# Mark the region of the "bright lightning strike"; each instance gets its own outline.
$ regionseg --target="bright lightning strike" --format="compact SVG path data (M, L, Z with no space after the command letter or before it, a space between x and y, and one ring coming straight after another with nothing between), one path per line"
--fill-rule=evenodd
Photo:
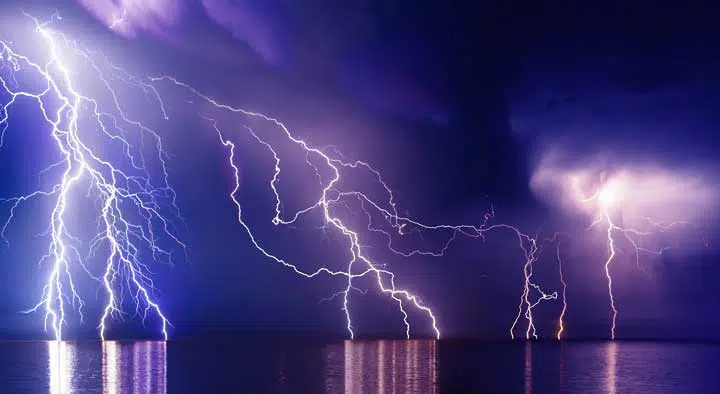
M220 103L208 96L204 95L190 86L171 77L166 76L150 79L154 82L166 81L189 90L218 109L251 118L258 118L277 126L285 138L309 157L315 156L330 170L331 176L322 186L319 198L313 205L300 210L289 216L283 217L281 210L282 201L277 185L281 172L281 159L275 147L249 127L244 128L252 137L272 155L275 161L274 174L269 183L275 198L275 215L271 221L274 225L291 225L297 222L300 217L314 210L321 210L325 224L333 227L347 239L350 258L345 272L324 267L312 272L307 272L269 251L260 244L250 227L244 220L242 206L236 196L240 186L239 170L237 166L235 145L223 132L214 119L206 117L218 135L221 142L228 150L228 162L234 173L235 185L230 196L237 208L238 220L247 233L254 246L266 257L291 269L303 277L310 278L323 274L346 277L347 284L342 294L348 332L353 339L355 335L350 308L350 291L354 288L353 281L368 276L374 277L381 292L387 295L398 304L406 330L406 337L410 337L410 325L405 307L408 303L426 315L429 319L436 338L441 337L434 312L415 294L396 285L394 273L371 260L366 254L360 242L360 234L344 223L342 219L333 213L333 206L346 197L354 197L378 207L385 213L398 217L393 202L392 194L376 170L366 163L361 161L349 163L331 157L320 149L311 147L308 143L292 135L285 125L278 120L262 114L245 110ZM390 211L382 208L362 192L352 191L348 192L337 189L341 179L342 170L348 168L363 168L371 171L389 194ZM317 170L317 167L307 158L307 165ZM316 171L317 176L322 179L321 175Z
M616 241L613 235L616 230L622 232L627 236L626 230L618 226L613 222L611 212L615 204L621 200L621 186L616 182L607 182L599 187L599 191L583 201L587 203L595 201L599 209L596 217L591 226L592 227L602 222L606 226L608 255L604 265L604 272L607 280L607 284L611 313L611 330L610 328L611 339L615 340L616 322L618 312L613 291L613 282L610 267L616 255Z
M525 263L523 267L524 281L524 286L520 301L518 305L518 312L510 330L511 339L515 339L515 330L522 314L527 321L527 327L525 333L525 339L530 339L531 335L534 339L538 338L533 316L533 309L543 301L558 299L558 292L549 293L542 290L541 286L533 280L533 268L542 253L542 245L538 242L537 237L533 238L514 228L513 229L519 237L520 245L525 257Z
M547 294L532 279L532 267L540 252L536 240L512 226L504 224L487 224L494 216L494 212L489 212L480 224L451 225L447 224L430 225L399 215L392 190L374 167L363 161L347 161L338 153L331 155L327 150L313 147L307 142L294 136L282 122L272 117L222 103L200 92L190 85L169 76L150 78L153 84L164 82L184 89L197 98L204 100L216 110L224 111L239 116L246 123L253 119L261 120L275 126L284 142L292 144L306 159L306 163L314 172L321 185L318 198L314 203L291 214L284 216L280 208L283 204L278 185L281 174L282 162L279 148L270 142L278 136L261 135L253 128L246 124L241 128L272 156L275 163L274 172L269 182L275 201L275 214L270 222L275 226L296 224L300 218L314 211L322 212L323 228L331 227L346 239L349 259L343 271L326 267L307 271L275 254L261 244L243 215L243 207L237 196L240 185L236 145L226 131L220 127L216 118L203 115L215 131L228 153L228 162L234 174L235 184L230 196L237 209L238 220L257 250L267 258L283 265L303 277L312 278L322 274L346 279L345 288L331 298L341 296L346 320L346 326L351 338L356 337L350 305L352 290L359 290L355 282L360 278L373 277L379 290L397 303L405 328L406 337L410 338L411 330L407 306L411 306L427 316L436 337L440 337L437 319L431 308L424 303L417 294L396 285L396 275L384 264L377 263L369 257L361 241L362 232L347 223L339 214L339 207L347 207L350 202L357 201L368 220L367 231L384 234L387 239L387 247L393 253L402 257L409 257L417 255L432 256L442 256L458 235L483 239L488 231L502 229L511 230L517 237L525 258L524 270L525 282L518 314L509 333L514 337L515 328L522 315L529 322L524 336L537 338L532 311L542 300L557 299L557 292ZM392 245L393 235L372 222L376 214L399 236L430 230L446 231L451 234L439 250L416 249L408 251L399 250ZM348 170L364 170L371 174L385 193L387 200L380 202L374 199L367 192L344 188L344 175ZM319 163L330 176L323 176Z
M718 191L715 185L699 167L687 168L670 166L661 159L636 154L625 159L605 152L598 152L592 156L577 156L571 146L552 145L544 149L535 166L529 185L537 197L542 199L569 214L580 214L592 221L588 229L597 229L605 246L602 269L610 305L610 338L615 340L620 307L615 293L618 283L614 269L626 253L632 255L637 269L645 271L640 261L643 255L660 256L672 246L681 253L701 244L704 237L696 233L717 209ZM566 310L565 291L567 286L563 263L558 249L558 264L563 293L563 306L557 336L561 338L565 328L562 323ZM609 163L613 168L612 172L607 170ZM694 230L680 233L681 227L685 230Z
M562 307L560 315L558 319L558 330L556 334L556 339L562 340L565 329L565 325L564 318L567 311L567 299L566 295L567 291L567 284L564 277L563 265L563 261L561 257L560 248L560 242L558 238L556 249L556 256L558 264L558 268L560 281L562 286L561 297L562 295Z
M247 124L243 128L275 161L274 172L269 182L275 201L275 213L270 222L276 226L290 226L313 212L321 212L324 229L335 229L346 241L349 258L344 269L323 268L307 271L275 254L262 245L246 221L238 194L240 185L236 143L214 118L205 116L226 149L228 163L234 174L235 185L229 196L237 208L238 221L261 254L307 278L323 275L345 278L344 289L335 295L342 297L347 329L351 338L355 337L351 305L351 290L360 290L357 283L360 278L372 278L380 291L398 305L407 338L411 335L408 306L427 316L436 338L441 336L436 316L417 294L397 285L395 273L368 255L367 247L361 243L362 231L340 215L341 209L356 201L368 218L367 231L386 235L388 250L400 256L442 256L458 235L484 239L486 232L497 229L511 230L517 236L524 259L523 269L524 281L517 315L509 331L512 338L522 316L527 322L524 338L538 338L532 311L540 302L558 298L558 292L547 293L533 280L533 268L542 250L536 239L507 224L488 224L495 212L488 213L480 224L430 225L399 215L393 193L378 171L366 162L345 160L339 153L317 148L294 136L282 122L269 116L224 104L169 76L151 78L148 83L107 62L99 64L91 52L32 17L37 33L47 50L47 59L42 62L17 53L8 42L2 42L2 61L9 76L1 81L9 100L3 105L2 136L8 127L10 110L18 99L29 99L36 102L63 159L45 172L64 170L53 187L4 200L11 204L8 221L3 228L3 234L21 203L36 197L52 198L55 204L50 220L50 251L41 261L50 261L52 269L40 301L31 311L44 310L46 327L50 323L56 339L61 340L63 327L67 325L67 303L76 308L82 320L82 302L72 271L77 266L105 288L107 301L98 327L103 340L110 317L122 315L123 295L129 295L135 304L135 312L145 320L151 311L162 321L162 333L166 339L168 321L153 297L153 284L149 267L143 260L150 253L153 260L170 259L170 252L159 244L163 236L184 248L172 224L162 213L165 208L178 216L174 193L168 184L165 159L160 138L156 132L128 116L112 83L120 82L124 87L137 89L156 103L163 118L168 118L165 105L155 87L162 81L187 90L217 109L249 119L261 120L276 127L283 141L295 147L303 156L319 182L318 199L312 204L289 215L282 213L283 200L278 188L284 152L273 141L275 137L259 133ZM79 238L73 235L67 223L77 199L70 192L86 185L90 194L94 193L99 201L98 232L89 242L91 256L107 247L102 273L95 276L78 249ZM450 236L439 250L417 249L403 252L393 246L393 232L401 236L430 230L449 232ZM344 181L348 171L364 170L373 176L388 198L381 203L365 192L348 188ZM76 79L78 74L66 59L70 58L86 65L90 72L83 74L99 83L109 101L108 111L96 95L82 92ZM160 177L152 177L142 152L143 135L152 139L161 171ZM27 68L48 86L38 91L22 90L14 75ZM93 129L110 144L117 144L123 151L121 159L106 156L89 141ZM380 216L393 231L387 231L372 221ZM134 145L131 134L140 139L140 146Z
M63 340L70 313L74 308L82 321L84 304L75 274L79 270L97 282L105 291L106 303L98 324L99 335L104 340L111 318L124 318L123 303L128 296L134 305L134 314L144 322L153 312L159 320L163 337L167 340L169 323L153 295L154 287L147 261L171 260L171 250L162 245L161 239L166 238L184 248L172 223L163 212L178 214L173 189L169 186L162 143L157 132L129 117L110 81L126 82L126 87L141 87L146 97L153 99L147 88L125 81L117 68L106 71L94 60L91 53L50 26L61 19L57 14L47 23L25 14L34 24L33 41L42 47L43 59L36 59L17 50L11 42L0 41L0 148L11 121L11 114L18 103L24 101L35 103L41 115L40 120L51 136L61 160L43 172L57 177L57 181L50 187L1 200L10 206L8 220L1 229L5 239L6 231L22 204L31 199L42 198L51 200L53 208L48 221L50 239L47 253L41 258L40 263L49 263L50 271L39 302L27 312L43 311L46 331L50 327L55 340ZM71 217L97 209L97 231L87 242L87 256L80 252L81 238L73 234ZM99 95L82 90L90 77L104 91ZM97 274L89 262L102 252L103 270ZM24 88L22 83L28 78L42 85L38 89ZM154 158L147 157L146 141L153 143ZM160 171L154 175L147 163L156 160ZM76 193L82 190L92 200L85 204ZM111 155L111 148L120 149L121 155Z
M641 246L638 237L652 235L658 231L642 231L632 228L628 228L618 224L614 218L622 208L625 197L629 192L629 184L622 174L606 179L604 172L599 186L596 192L587 198L583 199L584 204L594 205L597 212L590 228L602 225L605 233L608 253L604 265L604 273L607 280L607 287L611 313L610 337L613 341L616 336L616 332L618 311L613 286L613 280L611 272L611 266L619 252L617 234L627 240L633 249L637 267L640 268L640 254L644 252L659 255L667 248L661 248L657 250L652 250ZM665 231L679 224L686 224L686 222L674 222L668 225L663 225L656 223L648 218L644 218L653 228Z

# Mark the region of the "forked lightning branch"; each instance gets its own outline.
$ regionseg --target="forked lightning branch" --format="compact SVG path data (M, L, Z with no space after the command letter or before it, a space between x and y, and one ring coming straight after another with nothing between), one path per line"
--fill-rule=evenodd
M38 302L26 312L43 315L45 328L56 341L64 338L69 321L84 321L86 298L81 296L80 283L95 283L102 291L100 315L93 319L103 340L112 322L133 317L156 325L163 338L168 339L169 317L164 314L153 280L153 265L174 260L173 255L185 252L186 246L178 230L182 221L174 190L168 180L168 160L160 134L170 132L159 127L177 111L196 113L207 127L183 132L212 133L224 149L226 166L235 179L228 191L239 226L238 236L248 240L257 251L253 264L268 261L280 264L305 279L321 276L336 278L339 288L328 292L340 300L348 336L355 338L357 317L351 310L355 299L364 295L361 278L370 279L378 293L397 306L397 320L403 324L405 337L413 335L411 311L425 321L426 327L415 332L430 332L438 339L442 333L431 301L420 297L419 290L406 285L391 269L391 261L372 259L368 250L370 234L383 236L380 246L395 260L410 259L416 256L442 257L457 237L484 239L489 231L505 232L516 240L510 247L520 249L524 258L516 264L523 281L514 321L508 321L510 337L538 338L533 309L543 301L562 300L555 337L562 339L568 327L563 323L568 309L560 248L556 252L561 288L548 290L538 283L533 271L546 242L511 225L494 222L495 211L461 224L429 224L399 214L396 198L381 172L363 160L347 160L337 152L314 147L312 143L295 135L284 123L274 117L227 104L171 76L136 77L61 32L62 19L56 14L46 21L24 14L34 31L23 45L33 45L33 51L23 51L23 46L9 40L0 42L0 149L7 133L26 132L12 125L17 116L23 116L21 103L32 103L39 114L36 128L51 138L56 158L42 173L54 180L51 185L0 199L7 215L1 231L5 239L32 199L46 202L52 208L43 225L47 227L47 249L40 261L39 274L46 275ZM299 220L308 216L320 217L322 227L337 234L346 251L346 261L306 270L296 256L283 256L247 222L246 208L240 197L239 134L251 137L252 146L273 160L272 174L265 184L275 211L267 213L267 221L275 227L300 225ZM302 157L314 176L313 202L292 213L282 209L293 192L278 187L289 160ZM614 314L615 310L609 266L614 256L614 232L630 238L634 233L613 223L610 212L611 197L603 192L583 202L599 202L598 223L605 223L611 253L605 265ZM440 248L400 250L393 242L396 238L432 231L447 237ZM135 118L120 91L131 91L143 99L152 124ZM374 179L373 190L351 188L344 179L361 170ZM73 225L75 216L95 212L94 227L77 229ZM178 93L194 97L178 106L169 103ZM219 118L231 116L239 127L222 127ZM351 204L362 208L359 215L348 208ZM612 334L614 338L615 318L613 314Z

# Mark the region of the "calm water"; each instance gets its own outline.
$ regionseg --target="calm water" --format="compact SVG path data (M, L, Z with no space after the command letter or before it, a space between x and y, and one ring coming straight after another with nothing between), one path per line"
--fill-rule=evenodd
M49 342L0 342L0 393L395 393L578 393L582 394L603 393L663 394L670 393L720 393L720 347L712 345L626 342L610 343L504 343L412 341L368 341L324 343L308 341L230 340L217 339L203 342Z

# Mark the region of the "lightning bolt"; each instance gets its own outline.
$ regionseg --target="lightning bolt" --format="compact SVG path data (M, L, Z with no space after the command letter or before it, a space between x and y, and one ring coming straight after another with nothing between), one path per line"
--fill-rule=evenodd
M510 226L517 234L519 241L519 245L525 257L525 264L523 265L524 283L523 291L518 306L518 312L514 321L510 329L510 337L515 340L515 330L521 316L524 316L528 324L525 333L525 340L530 339L531 335L534 340L538 338L533 316L533 309L544 301L555 300L559 297L557 291L550 293L544 291L540 285L533 280L533 268L542 253L542 243L538 241L538 236L532 237L519 231L517 228Z
M126 313L123 309L125 297L129 296L136 307L134 316L140 316L144 324L150 313L154 313L161 323L162 336L167 339L169 322L153 295L154 287L150 268L143 260L150 258L154 261L171 261L171 249L162 245L161 240L166 238L184 249L174 225L165 215L166 210L179 217L173 189L169 186L165 157L160 137L156 132L127 115L110 81L119 79L118 68L112 68L107 72L94 60L91 53L61 33L51 28L51 24L62 20L58 13L45 23L24 12L34 24L34 37L42 45L44 60L35 60L17 51L9 42L0 41L0 146L9 127L11 113L15 104L24 100L35 103L62 159L42 172L57 175L58 180L51 188L38 190L19 196L1 199L10 206L8 218L2 228L2 238L23 202L37 198L51 199L53 206L48 225L49 247L39 263L50 262L50 271L39 302L26 312L43 311L45 331L50 326L55 340L62 340L70 309L76 309L82 323L84 305L73 272L79 268L102 287L106 294L106 303L97 328L103 341L111 318L123 318ZM88 210L98 208L97 231L89 240L87 256L83 256L79 248L82 240L73 234L68 218L82 210ZM85 67L82 78L93 78L108 96L101 98L81 90L80 73L72 68L79 64ZM153 176L147 162L145 142L152 141L160 174ZM29 74L44 86L38 89L23 89L17 77L18 73ZM105 251L102 274L94 274L88 260ZM74 192L86 188L90 204L80 205ZM123 152L119 159L111 154L109 149L98 149L97 144L104 144L103 148L118 148Z
M106 61L102 65L95 60L95 54L28 15L35 22L36 32L46 46L48 59L44 64L16 53L8 43L2 42L2 59L11 77L0 80L9 100L3 105L2 138L8 126L9 112L17 98L31 99L36 102L64 159L43 172L63 170L59 180L52 188L2 200L11 204L9 217L3 228L3 234L21 203L33 198L54 198L55 203L50 220L50 251L40 261L50 260L52 269L40 300L30 311L44 309L46 329L49 322L58 341L66 322L67 302L78 309L81 320L83 302L76 288L71 268L74 263L105 289L107 300L98 327L103 340L110 317L122 315L123 296L128 293L135 302L135 313L145 319L153 311L162 322L162 335L167 339L168 321L154 297L150 267L142 261L144 253L150 253L153 261L171 258L171 252L160 245L160 238L165 237L184 248L171 221L162 216L164 208L179 217L174 191L169 185L161 139L155 131L126 115L111 81L139 90L157 105L164 119L169 118L165 105L155 85L164 82L184 89L216 109L252 120L263 121L275 127L283 141L292 145L305 157L305 162L314 172L320 188L315 202L289 215L283 213L283 200L278 187L284 153L270 135L261 134L248 124L242 127L276 162L269 184L275 199L274 215L270 222L275 226L293 226L303 217L314 212L321 212L323 230L333 229L346 240L349 258L343 270L326 267L307 271L272 252L261 243L246 220L238 194L240 185L236 145L213 117L203 115L226 149L228 164L234 175L235 185L229 196L237 209L237 218L255 248L265 257L288 268L304 278L326 275L345 279L344 289L335 295L342 298L347 330L352 339L355 335L350 305L352 290L360 291L356 281L366 277L374 279L380 292L398 305L407 338L411 335L408 306L426 315L436 337L441 337L436 316L417 294L396 284L396 273L370 257L361 240L363 232L340 214L343 208L350 210L350 203L357 203L368 219L366 231L386 235L388 250L401 257L424 256L443 256L457 236L485 239L487 231L507 229L517 236L524 258L524 284L517 315L510 329L512 338L522 316L527 320L526 339L537 338L532 310L543 301L558 298L557 292L547 293L533 280L533 268L542 250L537 240L509 224L489 224L495 211L488 212L479 224L425 224L399 214L393 192L378 170L363 161L348 161L334 148L319 149L292 134L282 122L272 117L219 102L187 84L169 76L139 79ZM94 193L99 203L98 232L90 241L90 255L96 254L105 245L108 249L101 275L94 275L78 249L79 238L72 234L65 222L75 198L70 194L85 181L89 195ZM77 89L72 68L66 65L65 56L72 56L86 64L109 98L110 111L104 111L100 100ZM422 235L425 231L443 231L450 234L440 249L400 250L393 245L394 236ZM350 171L364 171L372 175L388 198L380 202L361 190L348 189L344 181ZM122 163L103 156L83 132L93 128L124 151ZM23 67L32 69L48 87L38 92L20 90L14 75ZM149 136L154 142L161 174L157 180L151 176L142 153L143 136ZM81 113L87 113L93 125L80 127ZM140 147L133 144L129 136L133 132L140 137ZM393 230L387 231L374 220L378 216ZM53 115L50 96L60 101Z
M640 254L645 253L660 255L669 248L664 247L655 250L640 246L639 237L648 236L662 232L668 231L680 225L687 225L689 222L681 221L664 224L657 222L647 217L643 218L649 225L652 231L643 231L632 228L627 228L616 223L613 217L613 213L618 207L624 185L611 178L604 182L593 195L584 199L583 203L592 203L596 205L597 212L593 221L588 228L591 229L602 224L605 232L608 254L604 264L604 272L607 282L607 287L611 313L611 319L610 336L613 341L616 337L616 332L618 311L615 298L611 271L611 267L620 251L618 235L627 241L633 248L637 267L640 268Z
M399 214L392 190L376 168L363 161L348 161L333 147L334 156L325 149L319 149L293 135L285 124L273 117L222 103L172 76L150 77L151 84L163 82L184 89L196 97L208 103L216 109L243 117L247 120L256 119L266 122L276 127L285 141L294 145L304 155L306 163L314 172L321 186L318 199L312 204L284 217L281 211L282 199L277 186L281 173L281 159L278 148L270 142L271 137L261 136L250 126L244 124L243 129L273 157L275 163L273 175L268 183L275 199L275 214L271 221L274 226L296 224L301 217L317 209L322 213L323 228L332 227L347 240L349 258L345 270L338 270L326 267L308 271L274 254L261 244L244 218L242 205L237 197L239 187L239 169L236 163L236 145L219 126L215 118L203 115L213 128L228 152L228 162L234 174L235 184L230 196L237 209L239 223L248 235L254 247L265 257L290 269L302 277L311 278L322 275L345 278L346 284L343 290L328 298L341 297L346 319L346 328L351 338L355 337L350 307L350 295L352 290L362 291L354 284L358 279L368 276L374 277L378 289L397 303L405 328L406 337L410 337L411 329L406 308L408 304L422 312L428 317L436 337L441 337L435 314L417 295L396 285L396 275L384 265L373 261L367 254L361 242L361 232L345 223L335 208L346 207L353 200L357 202L368 219L367 231L383 234L387 240L387 247L393 253L402 257L423 256L443 256L458 235L484 239L486 233L493 230L506 229L515 233L525 256L525 290L522 301L528 323L526 337L537 336L532 318L532 309L543 300L556 299L557 293L545 293L532 279L532 265L538 257L538 249L535 239L523 233L516 227L505 224L487 224L494 216L494 211L488 212L480 224L451 225L447 224L429 225ZM393 245L393 234L373 224L373 215L378 215L400 236L428 231L446 231L451 234L439 250L415 249L408 251L400 250ZM347 170L364 170L371 174L388 197L383 203L371 198L367 192L343 189L343 175ZM324 180L317 163L322 163L331 176ZM532 300L531 289L540 293L539 300ZM511 328L511 336L519 319L520 313Z
M317 157L330 169L332 176L322 188L319 199L312 205L296 212L288 217L283 217L281 210L282 201L277 185L281 172L281 159L275 147L256 133L252 128L246 126L245 130L261 145L269 151L275 160L274 174L269 184L275 198L275 215L270 222L275 225L293 225L302 216L318 208L322 213L325 225L332 226L347 239L350 258L345 272L324 267L312 272L307 272L282 258L273 254L261 245L248 224L244 221L241 204L237 198L237 193L240 187L239 172L235 157L236 153L235 144L225 136L214 119L206 117L211 123L221 142L228 150L228 162L234 173L235 185L230 196L237 209L239 222L246 232L254 246L266 257L289 268L303 277L310 278L323 274L345 277L347 281L346 289L342 291L343 305L347 323L346 327L351 337L355 337L349 303L349 292L355 288L353 281L366 276L374 276L379 289L397 303L406 329L406 337L410 337L410 325L404 304L409 303L429 317L436 338L441 337L434 312L416 295L396 285L394 273L374 262L367 256L360 242L360 234L348 226L333 212L333 208L343 197L352 196L374 204L368 196L360 192L345 192L337 189L341 176L341 168L365 168L377 175L380 182L389 190L377 171L365 162L359 161L349 163L332 158L321 150L312 147L304 141L293 136L284 124L275 119L259 113L252 112L222 104L196 90L190 86L171 77L151 78L152 81L166 80L189 90L218 108L271 122L280 129L285 137L308 155ZM307 164L313 168L318 168L308 159ZM391 208L395 212L391 193L390 202ZM357 270L356 265L361 265Z
M610 271L610 266L616 254L615 245L615 241L613 237L613 230L617 228L611 218L608 207L604 205L603 210L603 215L607 224L607 242L609 253L606 261L604 265L604 269L607 280L609 298L610 302L610 307L612 312L611 321L611 340L615 339L617 312L613 290L612 277Z
M275 162L274 171L269 183L275 199L275 216L270 220L274 226L296 224L301 217L318 209L322 214L323 228L332 227L346 239L350 258L344 271L323 267L313 271L305 271L298 266L274 254L262 245L243 216L242 203L236 198L239 187L239 169L236 163L236 145L225 134L214 117L203 115L216 132L221 142L228 149L228 162L233 171L235 184L230 196L237 209L239 223L247 233L254 247L267 258L288 268L305 278L312 278L322 274L347 279L343 290L328 298L341 297L346 319L346 328L351 338L355 338L350 307L350 295L352 290L366 293L354 285L358 279L368 276L374 277L379 290L397 303L405 328L406 337L410 339L411 329L406 308L407 303L423 313L428 317L436 337L441 337L435 314L417 295L396 285L395 275L386 265L375 262L367 254L361 242L361 232L345 223L335 208L342 207L349 209L348 203L356 201L367 218L367 231L385 236L389 251L401 257L424 256L439 257L445 255L451 244L458 236L485 239L486 233L495 230L508 230L516 235L525 260L524 268L524 288L519 307L519 312L510 329L510 335L514 339L516 326L523 315L528 322L525 338L538 338L531 310L543 301L557 299L557 292L547 293L532 279L532 268L541 252L536 239L524 233L514 226L506 224L489 224L495 216L494 208L486 213L480 224L426 224L399 214L394 194L378 170L365 161L347 161L337 149L319 149L293 135L285 124L273 117L222 103L198 90L192 86L171 76L150 77L150 83L164 82L184 89L194 96L206 102L216 109L241 116L248 120L257 119L266 122L276 127L285 141L295 145L304 156L306 164L313 170L321 186L319 197L314 203L289 215L283 216L281 211L282 199L277 186L281 173L281 160L278 148L269 142L270 137L261 136L250 126L244 125L242 129L267 150ZM394 233L399 236L421 233L427 231L444 231L450 234L439 249L423 249L401 250L393 246ZM379 202L366 193L358 190L342 188L345 171L362 169L370 173L388 198L383 202ZM317 164L311 158L324 165L331 175L325 182ZM373 220L377 215L393 230L388 232Z
M564 318L567 311L567 298L566 296L567 284L564 278L563 267L563 261L561 257L560 248L560 241L558 238L556 246L556 255L558 266L559 277L562 287L561 296L562 294L562 307L561 312L558 319L558 330L556 334L557 340L561 340L565 331Z

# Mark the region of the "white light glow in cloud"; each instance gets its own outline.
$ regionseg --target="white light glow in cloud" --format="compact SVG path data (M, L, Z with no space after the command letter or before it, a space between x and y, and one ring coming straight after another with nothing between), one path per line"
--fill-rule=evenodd
M662 160L653 163L645 160L635 165L632 160L616 159L610 162L607 155L597 155L581 160L574 160L559 147L545 151L533 171L530 184L532 190L538 198L568 213L585 213L593 216L599 207L611 209L613 213L621 216L625 227L641 227L648 224L649 219L656 223L667 223L680 221L689 222L701 221L715 213L718 193L706 174L695 168L691 169L673 168L663 165ZM598 199L594 203L588 201L593 195Z
M77 0L81 5L96 18L115 32L126 37L134 37L143 31L160 33L163 29L178 23L180 15L180 1L175 0Z

